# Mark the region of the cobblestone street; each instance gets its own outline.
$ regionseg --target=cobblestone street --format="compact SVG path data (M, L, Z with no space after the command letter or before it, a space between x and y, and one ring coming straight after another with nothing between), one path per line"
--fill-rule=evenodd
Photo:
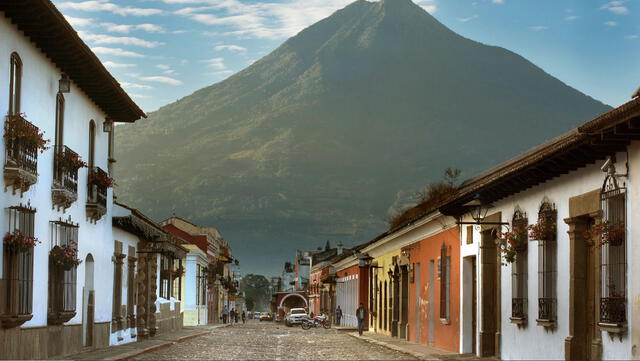
M298 327L287 327L281 324L270 322L261 323L253 320L244 325L237 324L230 327L215 329L209 334L189 340L155 352L145 354L135 359L146 360L164 359L169 360L187 359L240 360L291 360L295 359L318 360L412 360L410 356L359 340L335 329L313 329L306 331Z

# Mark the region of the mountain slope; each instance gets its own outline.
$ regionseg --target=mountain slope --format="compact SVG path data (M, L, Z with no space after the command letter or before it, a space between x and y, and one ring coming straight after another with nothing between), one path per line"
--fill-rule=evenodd
M405 194L439 177L446 166L460 167L467 176L534 146L610 108L563 84L520 56L502 48L483 45L455 34L410 0L384 0L374 3L360 0L309 27L248 68L222 82L200 90L151 114L149 119L118 129L117 141L119 194L121 199L159 219L174 211L195 222L219 227L242 261L250 261L248 272L275 272L295 248L302 249L328 238L348 242L362 241L384 229L389 206L406 198Z

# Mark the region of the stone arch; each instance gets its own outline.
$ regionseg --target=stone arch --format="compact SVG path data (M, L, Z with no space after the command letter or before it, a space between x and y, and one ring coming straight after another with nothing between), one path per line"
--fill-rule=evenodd
M296 293L291 293L283 297L280 303L279 308L284 308L285 304L285 300L291 297L297 297L303 300L305 309L306 308L308 308L308 302L306 298L300 294Z

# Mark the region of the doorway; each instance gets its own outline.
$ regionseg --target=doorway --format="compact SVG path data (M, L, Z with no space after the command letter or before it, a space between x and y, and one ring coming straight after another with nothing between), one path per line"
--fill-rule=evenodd
M480 257L480 268L481 285L480 290L481 306L480 313L481 317L480 324L479 347L479 356L484 357L496 355L497 333L497 311L499 307L497 280L498 265L496 241L494 229L481 232Z
M400 267L401 275L401 283L400 281L401 292L400 328L399 332L402 339L407 339L408 337L407 333L408 319L409 294L408 296L409 284L408 269L405 265Z
M421 267L420 263L416 263L414 267L414 274L415 296L415 338L416 342L420 342L421 338L421 292Z
M83 290L83 334L84 346L90 347L94 346L94 334L95 312L95 302L94 279L94 260L91 254L88 254L85 260L85 280Z
M429 344L435 344L435 325L434 321L435 313L435 303L434 286L435 274L434 276L435 269L435 265L434 260L429 260L429 273L428 296L428 303L429 307L428 312L428 332Z

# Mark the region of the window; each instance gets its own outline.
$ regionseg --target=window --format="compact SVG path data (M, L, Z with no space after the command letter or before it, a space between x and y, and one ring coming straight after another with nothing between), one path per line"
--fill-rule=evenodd
M49 256L49 276L48 319L48 323L55 325L65 323L75 316L76 312L76 269L79 262L77 256L78 225L68 221L60 221L50 221L51 239L51 248Z
M538 322L546 326L545 322L554 322L556 318L556 288L557 268L556 264L557 254L557 211L554 205L549 202L545 201L541 206L538 213L538 223L533 226L532 235L538 242Z
M128 261L127 284L127 316L128 328L135 328L136 326L135 303L136 305L136 293L137 287L135 279L136 263L137 260L135 247L129 246L128 249Z
M467 226L466 229L466 244L473 244L473 226Z
M112 259L114 266L113 278L114 280L113 287L112 310L112 331L123 330L123 320L124 316L122 313L122 291L123 269L124 259L126 256L123 251L123 243L115 240L114 245L114 253Z
M443 243L441 247L440 262L440 320L449 320L450 314L450 294L451 272L451 266L450 247L448 247Z
M20 101L22 70L22 63L20 58L18 54L14 52L11 54L10 63L10 78L9 101L9 115L20 114Z
M527 253L528 231L527 232L528 220L526 214L517 208L512 219L512 228L514 232L519 232L525 238L518 242L516 249L516 256L515 260L512 264L512 313L511 320L517 322L526 320L527 316Z
M600 235L601 254L600 259L601 273L600 324L620 326L626 323L626 226L626 188L618 186L615 176L608 176L603 187L601 195L602 221Z
M58 147L64 145L63 133L64 129L64 107L65 101L64 97L62 93L58 93L56 100L56 119L55 123L56 127L55 132L55 143Z
M4 327L16 327L32 318L33 280L33 249L39 242L34 236L34 222L36 210L28 206L21 205L8 208L9 219L8 223L9 227L3 239L3 277L0 281L0 319Z
M173 282L173 286L172 295L179 300L181 300L181 295L182 277L184 274L184 269L182 265L182 260L179 259L177 263L177 268L174 270L173 275L174 277Z
M96 132L95 128L95 124L94 120L90 120L89 131L89 152L88 165L91 170L95 165L95 132Z
M171 282L173 266L172 265L172 258L168 256L163 254L161 255L160 276L160 292L159 296L165 299L169 300L171 296Z
M115 129L114 129L109 132L108 133L108 172L111 177L114 177L113 170L113 164L115 163L114 152L114 135Z

